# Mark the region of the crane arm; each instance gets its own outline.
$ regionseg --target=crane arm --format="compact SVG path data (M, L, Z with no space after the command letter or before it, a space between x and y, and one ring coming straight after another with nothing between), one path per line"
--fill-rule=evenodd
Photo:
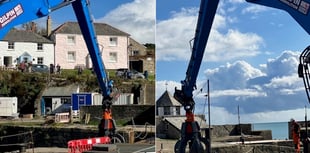
M6 0L0 2L0 39L4 37L9 30L13 27L17 25L31 21L49 15L51 12L68 5L71 4L73 8L85 41L92 60L93 66L99 82L102 93L105 98L111 98L110 96L112 89L112 82L108 80L98 44L96 37L95 31L89 10L87 0L37 0L31 3L29 0Z
M192 51L188 67L186 73L185 80L181 81L182 86L181 90L175 89L174 97L182 104L186 112L186 120L182 123L181 130L181 139L176 142L175 147L175 153L185 153L187 143L189 141L193 142L191 147L190 152L198 153L203 151L202 142L210 148L210 143L208 144L206 140L202 140L200 133L200 129L199 125L196 120L195 122L193 110L195 106L195 103L193 99L193 92L196 88L196 81L200 68L211 29L216 12L218 6L219 0L201 0L198 18L193 45Z
M247 0L245 1L249 2L266 6L283 10L289 13L299 24L309 35L310 33L310 17L309 13L310 5L310 0Z
M25 23L48 15L53 11L64 6L71 4L72 0L36 0L35 2L31 2L28 0L8 0L6 1L1 1L0 4L0 35L0 39L4 37L7 32L13 27L17 25Z
M94 71L96 73L99 84L102 92L103 98L102 106L104 111L103 112L102 118L101 122L99 126L99 136L108 136L113 137L115 132L115 122L112 118L111 107L113 98L112 93L113 81L108 80L107 74L102 60L101 55L96 36L94 27L89 10L88 5L89 0L37 0L33 1L27 0L0 0L0 39L4 37L7 32L13 27L17 25L31 21L49 15L51 12L70 4L72 4L72 6L79 24L82 33L92 60Z
M102 92L102 95L106 98L110 98L110 95L112 91L112 82L109 81L107 77L105 68L102 60L100 51L93 24L90 13L88 8L88 4L86 0L79 0L72 2L72 5L75 13L82 33L90 54L92 60L94 72L96 73Z
M182 105L187 106L185 107L191 106L191 108L194 103L193 98L193 92L196 88L196 81L202 61L204 53L209 36L211 29L212 24L215 16L216 11L218 6L219 0L202 0L200 6L198 18L194 40L193 45L191 56L187 70L185 80L181 81L182 86L181 90L176 90L174 96Z

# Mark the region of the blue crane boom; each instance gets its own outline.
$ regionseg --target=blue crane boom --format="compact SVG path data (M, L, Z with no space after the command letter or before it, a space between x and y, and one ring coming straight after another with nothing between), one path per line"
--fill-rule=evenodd
M113 137L115 133L115 123L112 117L111 109L112 101L114 97L112 91L113 81L108 79L104 64L102 60L100 51L96 36L95 31L89 10L88 0L37 0L33 2L28 0L2 0L0 3L0 39L4 37L7 32L13 27L17 25L31 21L49 15L51 12L63 7L71 4L75 13L77 19L82 33L92 60L94 72L96 73L97 79L99 83L103 97L102 108L103 106L103 113L101 122L99 126L99 135Z
M186 102L188 98L192 98L193 94L193 91L196 87L196 81L199 71L203 57L207 41L208 41L209 36L216 11L219 0L202 0L201 3L198 18L196 29L191 56L187 70L185 80L181 81L182 85L182 89L181 89L184 94L181 96L176 95L177 99L182 102Z
M245 0L248 2L257 4L274 8L280 9L285 11L289 13L299 24L309 35L310 33L310 17L309 13L310 5L310 0Z
M207 142L207 140L202 140L200 133L200 129L199 125L195 120L193 111L195 103L193 99L193 92L196 88L196 81L202 61L204 53L209 36L213 22L216 12L218 6L219 0L201 0L201 2L198 17L193 45L191 56L187 70L185 80L181 81L182 86L181 90L175 89L174 97L183 105L186 112L186 119L184 123L182 123L181 134L181 139L176 143L175 148L175 152L180 153L185 153L187 143L191 140L190 152L196 153L204 151L202 142L210 147Z

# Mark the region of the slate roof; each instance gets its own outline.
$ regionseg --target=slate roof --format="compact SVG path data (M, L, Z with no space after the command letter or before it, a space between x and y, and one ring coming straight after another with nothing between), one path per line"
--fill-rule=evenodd
M43 43L54 43L54 42L38 34L31 31L21 30L15 29L11 29L7 34L2 40L4 41L15 42L26 42Z
M47 97L66 97L70 96L71 98L72 93L76 93L77 91L78 85L68 85L70 86L58 87L49 87L45 89L42 96Z
M130 36L129 34L122 31L105 23L94 23L95 31L97 35L107 35L124 36ZM53 33L57 33L72 34L81 34L81 31L78 23L76 22L66 22L54 30Z
M165 91L162 95L156 102L156 106L158 107L162 107L177 106L183 106L167 91Z

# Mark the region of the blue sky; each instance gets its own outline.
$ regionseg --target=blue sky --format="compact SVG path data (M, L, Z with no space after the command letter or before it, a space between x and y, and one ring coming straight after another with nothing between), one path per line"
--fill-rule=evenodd
M202 111L206 101L205 95L206 89L205 82L210 79L211 113L211 122L214 124L238 123L237 112L237 106L240 105L241 122L268 122L289 121L290 118L295 118L302 121L304 117L304 107L308 104L302 81L297 74L298 59L301 51L309 45L309 36L287 12L246 2L242 0L221 0L213 25L197 82L198 89L204 88L202 93L195 92L196 109L194 113L207 113ZM190 54L190 49L188 41L193 38L195 30L200 0L157 0L156 23L156 57L157 65L156 78L157 82L156 87L156 96L157 98L167 89L172 95L176 86L180 88L180 81L185 79L185 74Z

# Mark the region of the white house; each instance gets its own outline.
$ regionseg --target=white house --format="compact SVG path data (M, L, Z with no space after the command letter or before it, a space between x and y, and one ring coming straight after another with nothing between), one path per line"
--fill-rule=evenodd
M31 31L12 29L7 34L0 42L0 66L3 67L10 67L8 68L14 67L18 64L24 61L31 62L34 64L41 64L50 65L48 64L54 63L54 43L50 40L42 36Z
M79 26L77 22L66 22L54 30L51 35L51 39L55 42L55 64L59 64L62 68L67 69L72 69L78 66L81 66L87 68L91 68L92 64L88 50ZM129 62L128 45L129 47L129 34L128 34L109 25L104 23L94 23L95 28L99 47L101 51L101 55L106 69L128 68Z

